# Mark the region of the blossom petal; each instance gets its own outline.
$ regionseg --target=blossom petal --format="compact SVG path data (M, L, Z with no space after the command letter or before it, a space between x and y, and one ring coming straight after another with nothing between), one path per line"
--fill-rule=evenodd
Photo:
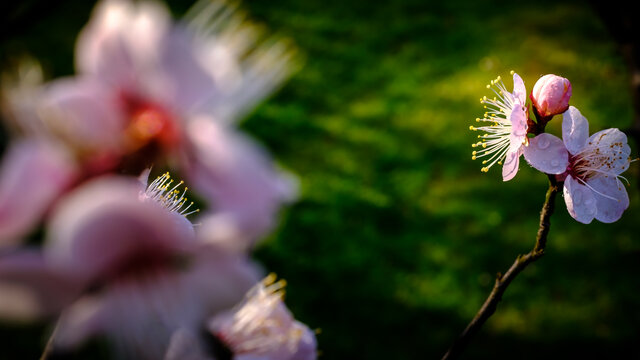
M511 123L510 144L511 151L520 148L524 144L527 134L528 125L527 124L527 118L526 109L524 106L516 104L509 117Z
M570 106L568 110L563 113L562 132L563 141L567 150L572 154L576 154L582 150L587 144L587 140L589 136L589 125L587 119L581 114L577 108Z
M517 174L519 167L519 159L522 152L521 148L520 150L514 151L509 151L506 153L506 157L504 161L504 164L502 169L503 181L508 181L512 179Z
M2 255L0 259L0 318L24 321L32 321L42 317L54 314L70 303L78 294L81 289L81 283L75 278L73 274L65 273L47 263L40 251L28 249Z
M567 151L562 140L548 133L543 133L529 140L529 146L524 147L524 156L529 164L538 170L548 174L561 174L565 172L569 164Z
M205 355L204 351L202 350L202 346L198 336L188 329L184 328L180 328L172 334L164 360L214 360L213 357Z
M513 76L513 80L514 84L513 93L514 97L519 101L522 106L526 103L526 90L523 79L516 73L514 71Z
M114 176L95 180L84 185L68 195L55 210L55 215L51 221L46 247L48 254L57 265L79 271L86 275L88 281L105 280L127 266L145 266L126 263L134 256L143 256L145 260L153 261L189 250L194 242L194 233L191 224L180 214L171 212L154 201L140 201L140 183L134 178L123 178Z
M596 200L593 191L588 187L581 184L571 176L566 178L564 185L564 197L568 212L573 218L582 223L589 224L593 220L597 213Z
M119 144L124 127L125 119L113 92L101 83L88 78L77 78L53 81L46 89L43 94L41 109L43 119L51 131L62 137L67 141L83 150L106 149L112 149Z
M0 246L15 243L39 222L54 200L74 181L77 174L75 165L64 149L53 143L32 139L18 141L10 146L4 159L0 173Z
M597 211L595 218L600 221L606 223L611 223L617 221L622 215L629 205L629 200L627 192L623 183L615 177L611 176L602 176L588 180L587 184L594 189Z
M284 203L292 201L296 194L296 184L292 177L276 169L265 151L241 134L214 122L207 118L198 118L190 121L187 131L195 150L196 157L187 171L190 182L208 198L214 206L217 213L226 214L237 223L237 228L250 238L256 238L272 228L280 206Z
M625 133L615 128L605 129L592 135L587 141L587 147L596 150L598 154L609 157L602 164L599 170L602 173L613 175L618 175L628 169L630 162L630 156L631 150L627 142L627 137Z
M90 21L80 34L76 47L76 66L81 73L93 75L110 84L125 88L132 86L146 77L154 78L153 74L147 74L153 62L157 59L159 47L167 31L169 24L169 14L165 7L158 3L152 2L145 2L137 5L126 1L114 0L108 0L100 3L95 9Z

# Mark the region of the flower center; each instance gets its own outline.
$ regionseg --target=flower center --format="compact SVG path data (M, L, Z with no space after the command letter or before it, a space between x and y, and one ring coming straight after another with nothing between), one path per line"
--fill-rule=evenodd
M157 158L167 153L179 145L181 138L180 130L177 125L177 118L169 111L161 105L132 94L123 92L121 96L124 111L128 121L124 134L124 156L121 167L125 172L138 173L143 169L154 163Z

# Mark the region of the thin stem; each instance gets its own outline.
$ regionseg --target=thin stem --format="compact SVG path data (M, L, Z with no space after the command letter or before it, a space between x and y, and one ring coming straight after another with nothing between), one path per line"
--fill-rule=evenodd
M540 221L534 248L528 253L524 255L519 255L511 266L504 275L498 273L493 289L478 312L459 337L449 349L441 360L449 360L457 358L468 344L471 339L480 329L490 316L494 314L500 301L502 296L513 279L531 263L540 258L544 253L545 248L550 227L550 218L554 211L555 205L555 198L562 184L556 180L554 175L549 175L549 187L546 194L545 201L540 214Z

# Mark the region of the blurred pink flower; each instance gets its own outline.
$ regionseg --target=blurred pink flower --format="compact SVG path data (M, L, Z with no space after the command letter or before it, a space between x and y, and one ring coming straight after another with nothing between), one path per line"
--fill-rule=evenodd
M104 0L97 5L90 20L79 36L76 48L76 65L79 75L54 81L39 87L33 87L25 98L24 90L9 97L10 112L29 133L43 134L65 145L78 169L80 181L113 171L135 174L152 165L172 167L181 172L206 199L218 223L224 222L249 243L270 230L281 204L295 199L297 189L293 177L276 168L266 151L235 129L234 124L279 86L292 70L292 49L282 42L262 36L233 6L220 1L197 3L182 23L173 23L167 9L159 3Z
M572 94L572 89L571 84L568 79L552 74L548 74L541 77L534 86L530 97L534 106L542 117L548 117L565 112L569 106L569 101Z
M588 120L572 105L563 115L562 131L563 135L562 140L550 134L543 133L530 140L530 145L524 149L525 159L535 168L545 173L558 175L559 179L564 180L564 198L570 215L578 221L586 224L590 223L594 218L602 222L609 223L617 221L629 205L629 199L624 185L620 179L625 179L620 175L630 166L630 148L627 143L627 136L618 129L609 129L598 132L589 137Z
M477 118L476 122L487 122L492 124L479 127L469 126L472 131L482 131L486 133L477 137L483 140L471 145L475 147L481 147L481 149L472 152L472 159L487 157L483 162L482 172L486 172L496 163L503 165L502 175L504 181L511 180L516 174L518 170L520 157L524 146L527 142L527 122L526 91L523 80L517 73L512 72L514 85L512 93L507 91L500 77L492 81L487 87L495 93L496 97L491 98L483 97L481 101L487 110L482 118Z
M9 293L0 293L0 306L17 308L15 301L28 299L33 306L22 311L25 318L52 315L62 311L53 345L58 349L72 348L93 335L104 334L111 338L119 351L137 359L162 359L173 330L183 327L189 329L201 327L208 315L232 307L257 280L257 270L247 259L198 242L192 224L184 217L187 202L178 186L170 186L166 174L147 188L134 179L112 176L101 178L88 182L67 195L56 208L49 226L43 253L39 258L18 252L0 257L0 288L7 286ZM48 290L64 284L69 290ZM47 304L47 308L37 308L37 304Z
M209 329L214 334L233 352L235 360L312 360L317 358L315 334L305 325L295 320L282 301L284 281L275 282L275 275L271 274L248 292L244 301L233 310L216 315L209 323Z

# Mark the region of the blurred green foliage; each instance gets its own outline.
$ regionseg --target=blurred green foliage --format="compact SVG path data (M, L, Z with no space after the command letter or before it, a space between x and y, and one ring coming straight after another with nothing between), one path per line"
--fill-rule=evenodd
M300 320L322 331L318 338L323 359L439 359L479 308L492 287L495 273L507 270L517 255L532 249L548 180L523 162L515 179L503 184L498 167L482 175L480 162L471 161L471 145L477 134L466 130L483 111L478 99L489 92L484 85L500 74L510 89L510 69L521 74L529 91L538 77L551 72L570 79L574 88L571 102L590 120L591 133L609 127L628 128L632 122L629 76L617 48L593 9L581 1L493 2L405 0L401 1L253 0L243 4L252 18L294 41L305 59L304 66L280 91L251 114L242 126L267 146L283 166L297 174L301 183L301 199L283 213L281 228L257 248L255 255L266 267L288 281L287 304ZM638 163L628 173L631 206L615 224L579 224L568 215L562 197L558 197L546 255L523 272L508 289L497 311L463 355L464 359L619 358L628 353L640 356L636 343L640 327L640 243ZM13 54L28 53L42 61L51 77L72 73L72 45L93 4L69 0L38 13L3 36L0 59L6 64ZM37 329L0 329L2 347L22 351L17 358L36 358L44 337ZM184 12L189 4L176 0L168 2L177 15ZM555 118L547 130L559 136L561 117ZM638 155L637 144L631 143L633 154Z

